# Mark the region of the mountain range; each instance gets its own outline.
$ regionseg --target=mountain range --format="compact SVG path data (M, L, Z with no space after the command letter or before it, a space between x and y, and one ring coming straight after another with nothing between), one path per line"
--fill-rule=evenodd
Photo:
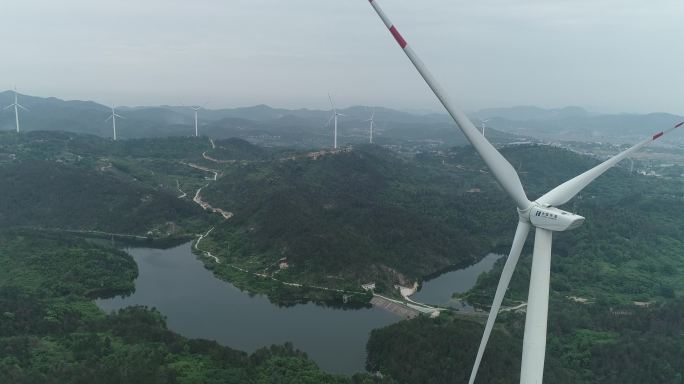
M569 107L557 109L546 109L530 106L484 109L471 114L474 122L479 125L481 120L487 120L487 137L493 142L504 143L535 140L630 142L666 128L684 117L665 113L637 114L601 114L589 112L579 107ZM254 143L269 146L328 147L332 142L332 126L326 124L332 112L327 110L273 108L264 104L249 107L218 109L200 109L199 114L200 134L216 138L240 137ZM111 112L110 107L90 101L67 101L52 97L46 98L20 95L20 103L31 111L20 113L22 130L57 130L92 134L104 137L112 137L112 126L106 120ZM375 107L375 142L384 145L435 146L465 145L466 141L447 114L416 114L383 107ZM194 132L194 111L186 106L143 106L139 107L117 107L117 111L126 118L117 120L117 133L121 139L146 137L187 136ZM353 106L338 111L346 116L339 121L339 140L342 145L363 143L368 141L368 121L373 107ZM0 130L14 130L14 117L11 108L0 112ZM13 103L13 91L0 92L0 107ZM675 135L675 140L684 141Z

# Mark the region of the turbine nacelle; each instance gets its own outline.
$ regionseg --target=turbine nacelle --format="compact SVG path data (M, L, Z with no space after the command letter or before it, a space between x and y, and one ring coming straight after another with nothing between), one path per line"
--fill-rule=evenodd
M580 226L584 223L585 218L579 215L559 209L555 207L539 205L537 202L529 210L529 220L533 226L557 232L571 230Z

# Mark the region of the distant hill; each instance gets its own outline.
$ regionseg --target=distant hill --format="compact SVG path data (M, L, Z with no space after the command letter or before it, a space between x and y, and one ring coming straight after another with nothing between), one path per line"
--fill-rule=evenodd
M112 137L112 123L105 121L111 113L110 107L88 101L67 101L55 98L43 98L24 95L20 95L19 102L31 111L20 111L21 130L26 131L64 131L93 134L104 137ZM133 138L158 136L188 135L193 132L190 128L191 119L183 115L167 109L157 107L140 109L124 109L116 110L126 119L117 119L117 135L121 138ZM13 130L15 126L14 114L11 110L0 111L0 130ZM0 105L8 105L13 102L14 95L11 91L0 92Z
M147 236L149 231L155 236L178 235L193 233L206 218L206 213L189 199L179 199L176 184L177 179L191 184L194 177L201 183L204 175L178 163L179 160L201 156L201 150L208 146L205 139L146 139L116 142L96 137L60 132L44 132L38 131L19 135L9 132L0 133L0 178L4 181L0 201L0 228L18 226L58 229L103 231Z
M479 258L495 239L484 239L481 232L475 231L477 210L466 209L478 198L465 192L472 187L464 175L481 175L479 168L471 171L452 173L451 168L413 161L376 146L358 146L352 152L323 156L315 161L305 157L293 160L248 163L225 169L225 175L202 192L208 200L233 211L235 215L231 220L217 227L211 236L218 246L218 254L238 261L247 258L267 266L282 257L287 257L291 264L290 273L298 276L292 280L317 279L329 275L338 276L342 281L317 281L326 284L363 280L393 282L388 277L393 274L414 280L452 264L469 265ZM499 194L495 188L484 195ZM510 216L508 212L501 210L501 216ZM496 233L493 227L487 233Z
M557 109L547 109L531 106L517 106L508 108L494 108L479 110L475 115L480 119L500 118L509 120L518 121L543 120L555 120L580 117L586 117L592 115L581 107L568 107Z
M215 141L215 148L206 151L207 155L219 161L225 161L256 160L263 159L270 154L263 148L253 145L246 141L238 138L232 138L228 139Z
M632 142L670 126L684 117L662 113L644 114L601 114L591 113L579 107L545 109L532 106L483 109L472 114L473 121L478 127L481 120L487 119L487 139L500 144L528 140ZM263 146L326 148L332 145L332 127L326 124L331 114L331 110L292 109L274 108L264 104L249 107L217 109L201 109L198 113L200 134L216 138L238 137ZM437 146L445 147L468 144L449 116L445 114L417 114L381 107L375 107L375 142L381 145L397 145L421 150ZM66 101L55 98L41 98L20 94L20 102L32 111L21 113L21 123L23 131L50 130L86 133L112 138L112 123L105 121L111 112L109 107L89 101ZM175 136L189 136L194 134L194 112L190 107L176 106L150 106L146 107L121 107L116 110L126 118L117 120L117 134L120 139ZM374 108L363 106L353 106L338 110L346 116L338 120L338 142L342 145L368 143L368 120ZM14 130L13 110L0 110L0 130ZM0 105L9 105L13 100L13 91L0 92ZM673 139L684 142L684 135Z
M175 196L167 194L93 170L87 170L77 167L45 161L30 161L7 166L0 167L0 176L8 188L3 188L3 197L0 201L0 227L17 226L26 226L50 228L111 231L144 235L149 231L156 229L164 230L167 222L179 222L185 218L199 213L194 205L178 200Z
M479 111L474 115L481 119L489 119L487 126L512 134L543 140L560 141L599 141L617 143L632 143L649 136L656 132L664 130L679 122L684 121L684 117L665 113L635 114L598 114L590 113L579 107L570 107L559 109L543 109L535 107L514 107L510 108L487 109ZM684 144L684 135L673 135L666 140Z
M331 114L330 110L297 109L293 110L258 105L250 107L217 110L201 109L198 114L200 134L218 138L238 137L264 146L294 146L314 148L329 147L332 142L332 126L326 124ZM110 107L87 101L66 101L55 98L42 98L24 95L20 95L20 102L31 110L20 115L22 131L64 131L93 134L104 137L112 137L111 122L105 121L111 113ZM376 128L374 137L378 143L395 145L461 145L465 141L448 116L439 114L419 115L376 106L375 111ZM121 139L174 136L188 136L194 134L194 112L190 107L168 106L153 107L117 107L117 112L125 118L117 119L117 136ZM339 109L346 117L340 119L338 128L340 145L365 143L368 139L368 121L373 108L361 106ZM15 125L12 110L0 111L0 130L13 130ZM490 140L507 142L519 140L515 135L499 133L492 127ZM9 105L13 100L13 91L0 92L0 105Z

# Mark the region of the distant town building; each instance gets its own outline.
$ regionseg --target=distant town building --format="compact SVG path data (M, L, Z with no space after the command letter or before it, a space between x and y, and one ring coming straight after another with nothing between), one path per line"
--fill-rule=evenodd
M376 287L376 286L375 282L370 282L372 283L362 284L361 286L363 290L367 291L371 291L375 289Z

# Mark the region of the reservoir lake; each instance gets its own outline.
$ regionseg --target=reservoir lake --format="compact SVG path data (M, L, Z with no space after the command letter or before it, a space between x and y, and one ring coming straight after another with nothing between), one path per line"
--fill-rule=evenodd
M383 327L401 320L398 316L378 308L356 309L343 309L320 306L312 303L290 307L280 307L273 304L263 295L252 295L216 278L191 251L191 242L169 249L141 248L125 248L138 264L139 274L135 282L135 292L130 296L96 300L97 305L107 312L134 305L142 305L159 310L166 317L168 328L186 337L214 340L223 345L250 353L261 347L292 342L294 347L303 351L324 370L334 373L350 374L365 370L366 346L371 330ZM412 299L432 304L447 304L452 293L469 289L481 271L489 270L498 257L489 255L481 262L463 270L450 272L423 283L421 291L413 295Z

